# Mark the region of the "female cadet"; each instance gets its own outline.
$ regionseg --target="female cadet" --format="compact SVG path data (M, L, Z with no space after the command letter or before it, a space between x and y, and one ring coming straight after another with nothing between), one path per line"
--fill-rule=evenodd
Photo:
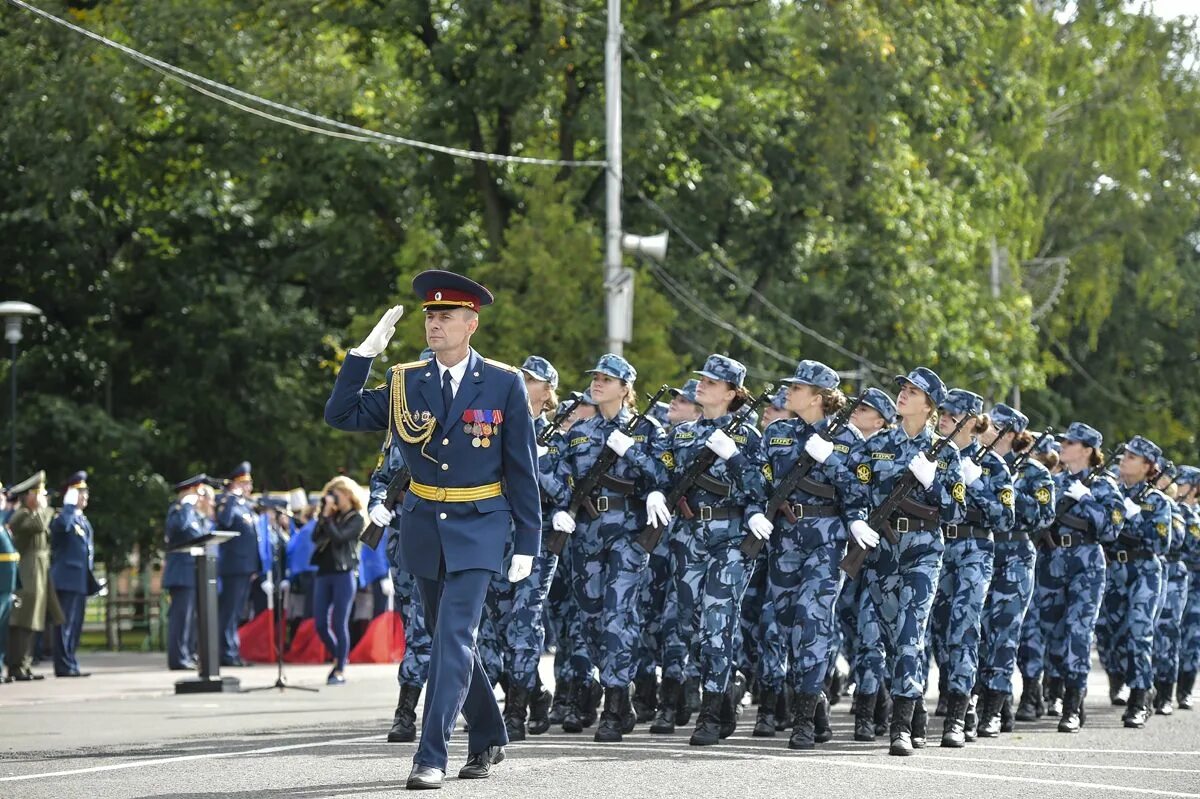
M623 430L634 414L636 370L621 356L609 353L602 356L593 371L590 391L600 413L572 427L555 474L568 486L557 501L551 523L556 531L574 535L570 545L572 588L580 611L582 627L592 662L600 667L605 706L594 739L600 742L620 741L623 733L631 731L635 722L629 695L641 622L637 596L649 555L634 543L647 521L647 505L643 498L662 489L666 484L665 435L658 423L646 417L629 436ZM606 448L617 454L617 460L588 500L596 515L581 513L578 522L567 512L576 488ZM573 709L582 712L590 703L590 685L584 684L576 693ZM656 508L661 525L669 519L664 506Z
M1180 482L1182 470L1176 470L1170 476L1164 468L1156 486L1169 497L1172 514L1172 531L1170 548L1163 558L1163 574L1161 610L1156 624L1153 657L1155 675L1154 710L1156 715L1171 715L1174 709L1173 698L1179 670L1179 647L1182 621L1187 597L1188 569L1183 560L1184 549L1187 545L1187 514L1181 500L1186 490Z
M1200 665L1200 507L1196 504L1200 494L1200 470L1192 466L1184 466L1180 482L1183 489L1180 499L1184 512L1186 539L1183 549L1183 562L1188 569L1189 579L1187 598L1182 623L1179 673L1176 694L1177 707L1182 710L1192 710L1191 692L1195 683L1197 669Z
M979 437L986 436L989 446L998 434L992 422L1011 428L1013 418L990 419L983 411L983 397L961 389L951 389L940 409L938 434L949 435L964 416L974 417L974 423L963 427L952 442L960 451L963 480L967 488L967 505L964 523L944 527L945 550L931 621L932 650L943 680L942 691L946 697L946 710L941 746L957 748L965 745L965 721L969 698L977 679L980 627L984 600L992 578L993 560L993 533L1010 531L1015 521L1012 477L1003 459L992 450L985 455Z
M1125 636L1122 642L1110 641L1109 672L1126 677L1130 693L1123 720L1126 728L1143 728L1151 712L1147 695L1153 684L1153 651L1155 614L1158 604L1162 578L1162 558L1170 547L1172 521L1169 499L1153 486L1161 450L1153 441L1135 435L1127 444L1119 466L1119 478L1124 496L1124 519L1115 544L1108 550L1109 562L1103 609L1110 634L1119 632Z
M806 453L817 463L788 499L789 505L777 519L778 532L770 547L767 602L772 606L780 636L787 645L789 681L794 693L792 732L788 745L793 749L812 749L816 741L814 723L817 705L826 700L821 691L828 667L830 652L836 640L834 607L840 582L838 564L845 552L846 528L841 514L847 488L854 479L849 463L852 451L862 444L862 436L853 425L847 425L831 440L820 434L829 427L830 418L844 407L847 399L838 388L840 380L835 370L818 361L804 360L798 364L794 376L782 382L789 384L786 407L800 418L779 420L768 427L764 435L764 472L771 495ZM769 683L762 685L759 718L753 734L757 736L774 736L774 711L783 683Z
M1000 733L1002 709L1012 690L1012 678L1021 626L1032 597L1035 551L1032 538L1054 518L1054 484L1048 468L1034 457L1025 458L1013 476L1015 523L1010 532L994 534L993 576L985 602L981 627L981 647L979 679L978 737L995 737ZM1034 437L1027 431L1028 418L1008 405L998 404L991 411L993 419L1014 422L1013 429L997 440L993 451L1011 465L1034 444ZM966 737L971 740L970 723Z
M690 489L680 504L680 517L669 533L673 572L667 600L663 682L660 712L675 707L691 642L698 637L702 701L690 745L713 745L732 732L736 711L730 689L738 660L735 643L741 601L754 564L746 564L740 545L746 528L765 540L772 528L763 515L763 482L758 462L760 434L749 419L726 434L733 413L749 399L743 386L746 370L742 363L721 355L710 355L699 374L696 400L703 410L699 419L674 428L667 460L676 480L706 448L716 454L717 460ZM646 498L651 514L666 510L665 497L657 491ZM701 630L693 629L698 614Z
M863 576L876 606L888 648L894 655L891 690L893 705L890 728L890 755L913 754L913 716L916 702L924 693L924 634L944 547L940 531L941 524L958 524L964 519L966 490L962 480L958 452L951 447L944 448L938 460L930 460L925 451L934 440L930 422L946 396L946 387L936 374L923 366L896 378L901 388L897 405L900 424L860 450L852 461L857 479L847 505L851 536L858 546L873 550L866 562ZM871 509L885 500L896 482L906 471L912 473L919 483L888 522L897 537L897 544L883 538L866 523Z

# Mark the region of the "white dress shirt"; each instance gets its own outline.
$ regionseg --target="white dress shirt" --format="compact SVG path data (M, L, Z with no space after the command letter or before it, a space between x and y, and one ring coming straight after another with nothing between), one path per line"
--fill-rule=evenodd
M439 373L439 389L445 380L444 376L447 371L451 374L451 385L452 395L456 396L460 385L468 365L470 357L469 353L463 359L456 364L448 367L437 361Z

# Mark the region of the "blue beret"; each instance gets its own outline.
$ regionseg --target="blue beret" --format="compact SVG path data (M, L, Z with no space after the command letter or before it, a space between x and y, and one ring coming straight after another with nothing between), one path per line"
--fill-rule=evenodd
M929 396L935 406L940 408L946 397L947 391L944 383L936 373L925 367L918 367L910 372L907 376L901 375L895 378L897 385L909 383Z
M780 381L786 384L804 384L827 389L836 388L840 383L840 379L836 371L823 363L813 360L801 360L798 364L792 377Z
M466 307L478 312L481 307L492 304L495 299L490 291L475 281L452 272L441 270L427 270L414 277L412 284L414 291L422 301L423 310L441 310L462 307Z
M671 395L674 397L682 396L687 401L697 404L696 393L698 387L699 381L693 378L686 381L681 388L673 388L669 390Z
M1162 452L1161 448L1153 442L1139 435L1132 438L1125 446L1125 450L1130 453L1144 458L1153 464L1157 464Z
M1008 427L1014 432L1019 433L1024 432L1028 427L1029 419L1026 415L1004 403L998 403L992 408L990 415L997 428Z
M868 388L863 392L862 397L863 404L876 410L888 424L894 424L897 412L895 403L890 396L880 389L876 388Z
M1076 442L1092 448L1098 448L1102 447L1103 441L1103 437L1101 433L1094 428L1082 422L1072 422L1067 429L1065 436L1064 441L1069 442Z
M636 369L622 356L610 353L601 356L595 368L585 373L592 374L604 374L627 383L635 381L637 376Z
M980 395L963 389L956 388L948 391L945 398L939 405L939 409L953 415L976 415L982 413L984 404L983 399Z
M558 372L548 360L539 356L532 355L527 357L521 368L521 370L538 380L548 383L552 389L557 389L559 381Z
M715 380L724 381L740 388L744 385L746 370L745 366L739 362L726 356L715 354L707 358L702 370L693 373Z

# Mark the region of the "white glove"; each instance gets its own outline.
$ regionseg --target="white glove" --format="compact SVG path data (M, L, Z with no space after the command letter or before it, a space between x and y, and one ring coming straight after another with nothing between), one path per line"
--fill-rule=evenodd
M372 358L377 356L385 350L395 332L396 325L403 315L403 306L397 305L385 312L373 329L359 346L351 350L351 354Z
M66 490L63 501L64 506L71 505L69 506L74 506L78 504L80 494L77 488L72 487Z
M556 511L552 518L552 526L554 530L569 534L574 532L576 528L576 523L573 517L565 511Z
M180 499L180 503L184 505L195 505L199 499L199 495L195 494L188 494Z
M545 446L537 445L536 448L536 456L539 460L545 456L549 453L549 448Z
M658 491L654 491L646 496L646 505L648 518L648 522L657 528L664 528L670 524L671 514L666 502L664 493Z
M619 430L613 430L608 437L606 441L606 446L615 452L619 457L623 457L634 442L634 439Z
M1091 496L1091 490L1079 480L1075 480L1067 488L1064 493L1068 497L1077 502L1081 502L1084 497Z
M856 520L851 523L849 530L851 536L855 542L863 549L871 549L877 546L880 540L880 535L864 521L860 520Z
M380 580L380 586L382 594L386 597L392 597L395 593L394 584L389 574L389 576Z
M961 462L961 471L966 485L974 485L980 478L983 472L982 467L970 458L964 458Z
M1126 519L1132 519L1141 513L1141 506L1126 496L1123 500L1125 511Z
M769 540L774 528L773 523L767 519L765 515L761 513L756 513L751 516L747 522L747 526L751 533L758 539L764 541Z
M368 515L371 521L379 527L387 527L394 518L396 514L387 508L381 503L370 509Z
M908 469L913 473L924 488L928 489L932 486L936 476L937 464L929 459L923 450L908 464Z
M286 579L280 581L280 592L287 592L290 588L290 581Z
M532 571L533 563L533 556L529 555L513 554L508 574L508 579L510 583L517 583L529 577Z
M268 595L272 595L275 587L272 581L266 580L261 583L260 587L263 592Z
M722 460L727 460L735 455L738 449L737 445L722 429L715 429L705 442L705 446L716 454Z
M828 459L834 451L834 444L818 434L814 434L809 436L804 446L804 451L818 463L822 464L826 463Z

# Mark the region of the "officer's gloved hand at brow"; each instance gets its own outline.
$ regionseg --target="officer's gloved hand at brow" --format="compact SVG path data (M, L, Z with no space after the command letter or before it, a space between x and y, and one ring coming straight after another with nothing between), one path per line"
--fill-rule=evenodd
M404 310L402 304L393 307L383 314L379 321L360 345L350 350L351 354L372 358L377 356L385 350L395 332L396 325L401 318Z
M64 506L74 506L78 504L80 493L78 489L71 487L73 488L68 488L64 494L63 502Z
M659 491L651 491L646 498L646 504L648 520L650 524L660 529L665 527L670 524L671 514L666 502L664 494Z
M1123 500L1126 518L1131 519L1135 517L1141 513L1141 506L1130 498L1126 497Z
M510 583L517 583L529 577L532 571L533 561L533 556L529 555L513 554L508 574L508 579Z
M624 457L629 448L633 445L634 439L620 430L613 430L609 435L606 441L606 446L613 451L620 457Z
M809 436L805 444L804 451L818 463L825 464L834 451L834 446L832 442L819 435L814 434Z
M774 526L763 513L756 513L751 516L747 522L747 526L751 533L758 539L764 541L768 540L773 532Z
M373 523L380 527L387 527L395 517L395 513L387 508L381 503L370 509L368 516Z
M727 460L733 457L737 452L738 448L736 443L721 429L717 429L705 440L705 446L712 451L722 460Z
M970 458L964 458L961 462L961 469L965 485L974 485L981 477L983 472L982 467Z
M573 517L565 511L560 510L554 513L552 520L552 526L554 530L569 534L574 532L576 528L576 523Z
M860 520L856 520L851 523L849 532L855 542L864 549L871 549L877 546L880 540L880 535L864 521Z
M908 464L908 468L914 475L924 488L928 489L932 486L936 476L937 465L934 461L930 460L924 451L915 456L912 461Z
M1079 480L1075 480L1065 490L1065 495L1076 502L1080 502L1084 497L1088 497L1092 495L1091 490Z

